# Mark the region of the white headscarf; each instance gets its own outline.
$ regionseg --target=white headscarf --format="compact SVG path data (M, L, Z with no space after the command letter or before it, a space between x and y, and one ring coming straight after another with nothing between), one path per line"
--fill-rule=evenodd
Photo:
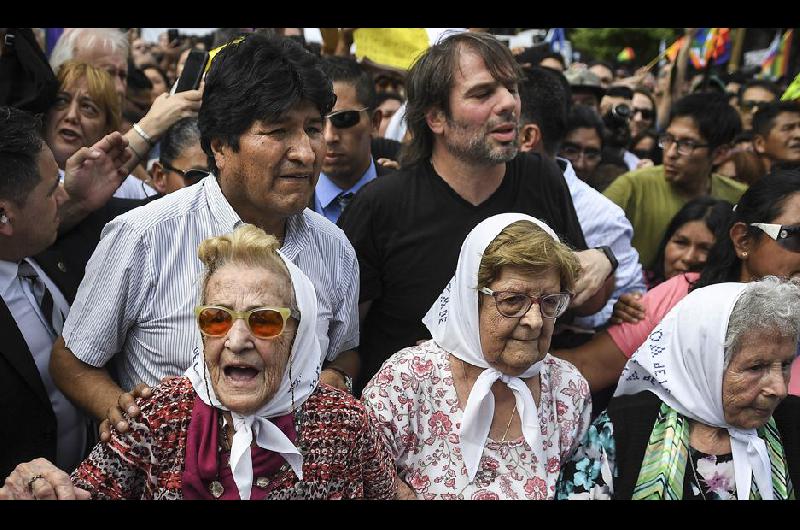
M253 414L245 416L231 411L235 432L232 443L230 464L241 500L250 499L253 476L250 446L254 437L258 446L282 454L298 478L302 479L303 458L301 453L281 430L267 419L291 413L302 405L317 386L321 369L321 351L315 329L317 318L317 301L314 286L305 274L279 251L279 255L288 269L301 317L285 372L277 392L271 399ZM218 399L211 385L206 384L209 377L203 353L202 337L198 331L199 345L193 363L185 374L204 403L225 411L230 411Z
M465 362L485 369L478 378L470 393L461 423L460 436L462 453L470 482L474 479L494 415L495 405L491 387L498 379L506 383L513 392L521 419L523 436L542 466L544 462L537 406L529 389L521 379L536 376L541 369L542 361L537 362L519 376L508 376L489 365L484 358L481 346L478 316L478 270L485 249L508 225L523 220L535 223L558 242L558 238L549 226L534 217L517 213L505 213L488 218L477 225L470 233L462 245L455 274L423 319L434 341L443 349Z
M737 300L747 285L743 283L721 283L693 291L682 300L669 312L627 363L620 378L615 395L633 394L646 390L655 394L669 406L684 416L713 427L726 428L730 435L738 500L749 500L752 476L754 477L762 498L768 500L773 498L770 462L765 442L758 436L755 429L743 430L727 424L724 418L722 398L722 384L724 373L724 344L730 315Z

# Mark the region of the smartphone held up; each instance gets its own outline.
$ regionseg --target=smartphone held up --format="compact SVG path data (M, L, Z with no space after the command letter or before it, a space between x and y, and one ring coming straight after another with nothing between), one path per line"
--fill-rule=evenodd
M179 78L173 87L171 93L173 94L189 90L193 90L198 88L202 80L209 57L208 52L194 48L188 55L181 74Z

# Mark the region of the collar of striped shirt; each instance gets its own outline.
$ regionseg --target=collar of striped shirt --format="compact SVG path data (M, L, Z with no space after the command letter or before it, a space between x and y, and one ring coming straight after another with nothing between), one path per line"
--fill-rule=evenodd
M244 222L243 221L224 196L216 178L213 174L203 180L204 189L211 213L224 229L221 233L232 230ZM284 244L281 248L281 252L293 262L301 250L310 243L310 231L302 211L287 218Z

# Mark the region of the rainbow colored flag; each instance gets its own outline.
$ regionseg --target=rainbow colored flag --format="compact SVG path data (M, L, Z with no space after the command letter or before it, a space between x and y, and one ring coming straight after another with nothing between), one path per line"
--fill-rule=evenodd
M632 47L625 47L617 56L617 62L624 63L629 62L635 59L635 53Z
M732 44L730 36L730 28L700 28L695 35L690 45L689 57L695 69L703 69L713 59L713 64L719 65L727 62L730 58Z
M789 57L793 35L793 29L789 29L779 38L780 33L778 32L772 42L761 69L761 76L774 79L778 79L786 75L788 71Z

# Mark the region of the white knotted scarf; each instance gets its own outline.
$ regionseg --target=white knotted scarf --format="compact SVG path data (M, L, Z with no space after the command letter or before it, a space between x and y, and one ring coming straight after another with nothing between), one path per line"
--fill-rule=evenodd
M478 318L478 269L485 249L508 225L523 220L535 223L559 242L558 238L549 226L534 217L517 213L505 213L488 218L477 225L470 233L462 245L455 274L423 319L433 339L439 346L464 362L484 369L471 389L464 412L459 433L463 457L470 482L474 479L495 412L495 401L490 387L498 380L504 382L513 392L522 423L522 431L525 440L534 452L540 465L544 465L543 449L537 407L530 390L522 380L536 375L540 372L542 361L537 362L519 376L509 376L490 366L484 358L481 346Z
M753 476L763 499L773 500L771 466L765 442L757 434L755 429L741 430L725 422L722 398L722 384L724 373L724 343L730 315L736 302L747 284L739 283L721 283L693 291L682 300L669 312L627 363L620 378L615 395L633 394L646 390L655 394L668 405L684 416L710 426L727 429L730 436L734 464L737 498L748 501Z
M230 410L233 420L234 433L231 450L230 465L241 500L250 500L253 474L250 446L254 439L259 447L279 453L288 463L298 478L302 479L303 458L301 453L283 432L268 419L293 412L301 406L318 385L322 357L319 342L315 331L317 318L317 300L313 284L303 272L280 252L278 253L288 269L301 317L285 372L279 387L274 396L252 415L242 415ZM212 386L207 384L210 379L203 354L202 337L198 331L199 345L193 363L185 374L204 403L224 411L230 411L218 399Z

